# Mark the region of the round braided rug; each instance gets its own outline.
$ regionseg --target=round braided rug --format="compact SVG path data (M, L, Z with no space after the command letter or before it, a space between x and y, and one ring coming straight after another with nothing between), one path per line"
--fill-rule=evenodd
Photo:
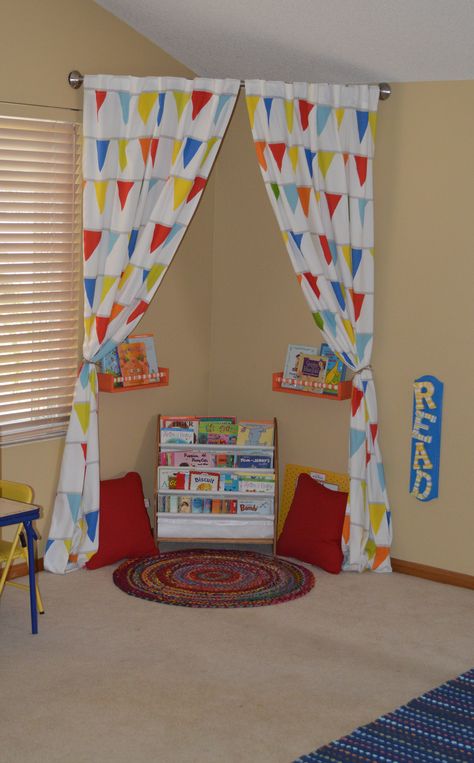
M215 550L196 549L175 551L151 556L131 559L122 563L113 573L114 583L129 595L171 605L206 608L226 608L264 606L288 601L303 596L313 588L315 581L313 573L304 567L273 556L247 551Z

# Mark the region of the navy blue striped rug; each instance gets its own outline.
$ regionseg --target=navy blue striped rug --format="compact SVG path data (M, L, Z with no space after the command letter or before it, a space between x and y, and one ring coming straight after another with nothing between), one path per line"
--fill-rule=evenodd
M298 759L295 763L463 763L474 761L474 669L411 701L407 704L367 725L357 729L349 735Z

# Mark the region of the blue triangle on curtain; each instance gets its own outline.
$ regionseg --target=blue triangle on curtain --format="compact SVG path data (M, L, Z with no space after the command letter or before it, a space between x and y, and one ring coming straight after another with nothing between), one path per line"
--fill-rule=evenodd
M354 249L354 247L351 251L352 269L352 277L354 278L359 268L362 257L362 249Z
M334 313L331 311L326 309L321 311L320 311L324 321L325 325L325 329L328 334L335 336L336 332L336 321ZM326 327L330 327L328 332Z
M71 516L74 523L76 523L81 503L82 495L79 493L66 493L69 505Z
M46 543L45 552L46 553L47 553L52 544L55 542L55 539L48 539Z
M95 539L97 525L99 516L99 511L95 510L84 515L85 520L87 525L87 534L91 541Z
M288 184L284 184L283 187L287 200L293 212L295 212L299 199L297 187L293 182Z
M123 118L124 123L127 124L129 119L129 113L130 97L131 97L129 92L120 91L118 94L119 96L120 102Z
M385 479L383 463L379 462L377 464L378 477L380 485L382 491L385 491L385 485L386 487Z
M364 394L365 394L367 390L368 382L367 380L363 380L362 383L363 390Z
M364 225L365 215L366 206L367 206L369 200L367 199L359 199L358 201L359 209L359 213L362 226Z
M369 116L368 111L362 111L356 110L359 138L361 143L367 130L368 122L368 118Z
M117 345L114 341L109 339L104 343L94 356L93 359L94 363L96 363L103 359L107 355L115 349Z
M183 151L183 166L186 167L191 161L202 144L202 141L197 140L193 138L187 137L185 145Z
M115 231L109 230L108 235L108 241L107 254L111 254L110 253L115 245L115 244L119 238L120 234L119 233Z
M291 231L290 230L290 235L293 240L300 251L301 251L301 242L304 234L302 233L297 234Z
M81 385L83 389L86 389L89 383L89 365L86 363L84 363L81 369L79 378L80 380Z
M144 269L142 273L142 284L146 279L147 277L150 272L150 270L148 269Z
M231 97L231 95L229 94L220 94L219 99L215 115L214 116L214 124L216 124L219 118L222 111L227 103Z
M341 354L344 359L349 366L353 368L355 367L353 362L346 352L342 352Z
M157 184L158 180L158 178L150 178L149 185L149 191Z
M356 333L356 344L358 357L360 362L362 362L364 357L367 345L371 341L372 337L372 333Z
M353 428L350 428L350 457L352 457L359 449L366 440L366 435L365 430L361 430Z
M313 178L313 162L317 152L313 152L309 149L305 149L305 154L308 167L311 178Z
M135 249L138 235L138 229L132 229L130 233L129 241L128 246L128 253L129 259L131 258Z
M183 227L186 227L184 225L179 223L175 223L173 226L166 239L165 245L168 246L171 241L179 231L181 231Z
M330 281L332 287L335 294L340 307L343 311L346 306L345 300L342 292L342 288L340 283L336 281Z
M102 171L105 161L110 141L108 140L96 140L96 144L98 161L98 165L99 171Z
M316 112L316 118L317 134L318 136L322 133L326 126L329 117L331 113L331 107L324 105L317 105Z
M166 93L162 92L164 93L159 93L158 100L157 122L158 127L161 123L164 111L164 109Z
M390 528L391 520L391 511L387 510L386 513L387 523Z
M337 254L337 246L335 241L333 240L328 240L328 245L330 250L333 263L336 264L338 255Z
M273 100L274 99L270 97L266 97L262 100L264 100L265 107L267 114L268 125L270 122L270 117Z
M96 283L96 278L84 278L84 287L89 304L92 309L93 306L94 298Z

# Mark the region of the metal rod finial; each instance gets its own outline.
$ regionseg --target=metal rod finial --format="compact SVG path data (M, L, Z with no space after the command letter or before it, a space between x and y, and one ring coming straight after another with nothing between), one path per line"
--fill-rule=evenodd
M83 83L84 77L79 71L73 69L68 75L68 83L73 89L77 89L81 87Z
M383 101L386 100L390 97L392 90L390 84L384 82L379 84L379 88L380 92L379 98Z

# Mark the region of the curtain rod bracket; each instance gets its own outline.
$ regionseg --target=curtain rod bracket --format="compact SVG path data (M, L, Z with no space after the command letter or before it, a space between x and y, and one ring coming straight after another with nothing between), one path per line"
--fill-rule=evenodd
M82 85L84 80L84 76L77 70L72 70L68 75L68 82L70 86L74 89L79 89ZM392 90L390 84L384 82L379 84L380 95L379 96L380 100L385 101L390 97ZM245 83L242 79L239 86L244 87Z

